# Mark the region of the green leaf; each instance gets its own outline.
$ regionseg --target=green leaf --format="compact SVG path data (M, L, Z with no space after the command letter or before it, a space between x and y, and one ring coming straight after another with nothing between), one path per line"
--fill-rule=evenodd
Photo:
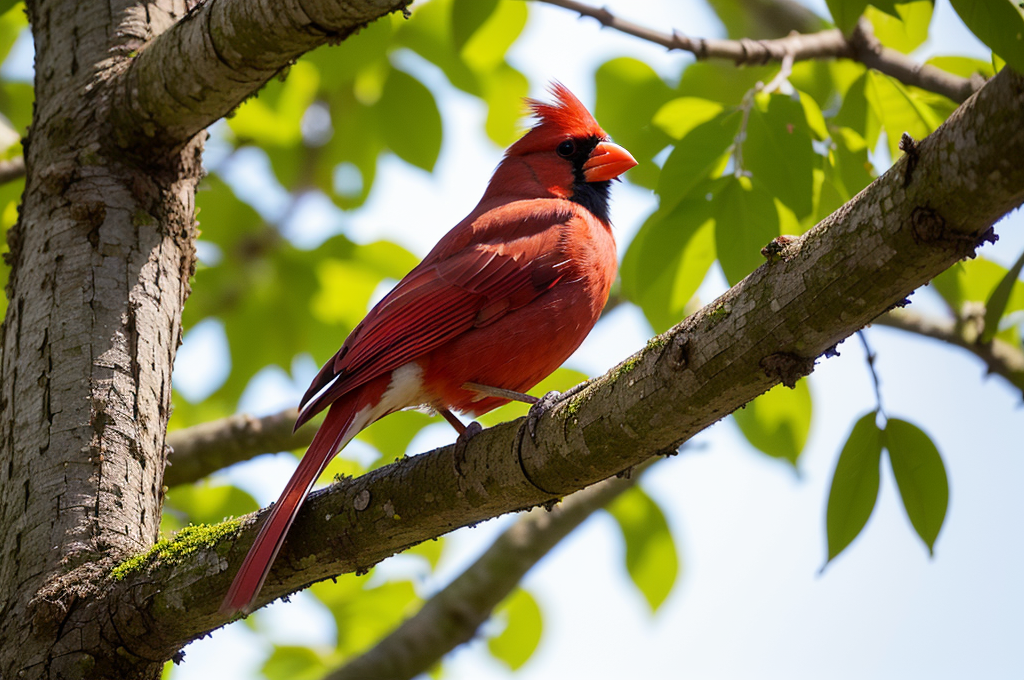
M1015 0L951 0L952 5L962 20L974 34L1019 73L1024 73L1024 12Z
M858 420L854 426L840 454L833 477L828 501L826 523L828 542L828 561L832 560L854 540L864 527L874 508L877 499L880 477L880 463L882 447L882 434L876 423L877 412L870 412Z
M921 45L927 38L933 10L933 0L917 0L895 5L895 14L869 7L865 15L870 21L879 40L886 46L908 54Z
M869 0L826 0L830 12L837 27L841 29L843 33L848 35L855 25L857 20L864 12Z
M712 100L730 106L739 105L745 94L759 82L768 82L778 71L778 66L748 66L738 70L733 64L715 61L698 61L687 66L683 73L674 96L689 96ZM624 102L623 106L628 106L630 102Z
M723 112L723 105L717 102L697 97L680 97L666 102L657 112L652 119L654 124L674 140L680 140L688 134L696 127L713 119Z
M935 130L943 121L942 117L913 91L891 77L868 71L865 93L867 99L886 132L892 159L900 158L899 144L902 134L906 132L919 141Z
M652 189L658 183L659 171L653 160L672 140L651 121L663 104L674 96L673 92L649 65L636 59L623 57L611 60L601 65L595 73L596 95L594 115L604 129L619 143L629 150L639 164L628 174L629 182Z
M524 75L507 64L503 64L481 79L484 99L488 106L488 111L485 128L490 139L500 146L508 147L522 135L520 124L523 98L528 94L529 82Z
M319 75L321 93L331 95L344 88L351 90L352 82L360 73L370 69L378 69L380 64L386 64L386 56L392 45L393 29L391 21L387 19L379 19L362 28L358 33L347 37L338 44L322 46L303 56L301 60L315 66Z
M831 157L842 191L843 200L849 200L874 180L873 166L869 159L867 143L858 133L849 128L839 127L833 129L833 147Z
M23 3L18 0L3 0L0 4L0 63L6 58L21 31L27 27L27 20Z
M683 319L686 306L696 292L716 258L714 239L714 221L712 215L712 204L702 195L695 195L682 201L667 215L660 211L651 216L633 239L624 257L621 272L624 295L639 306L656 332L663 332Z
M812 414L812 399L806 380L800 380L793 389L781 385L777 385L733 414L735 421L744 435L751 444L769 456L786 460L795 466L806 442L810 427Z
M455 46L464 62L479 75L489 73L504 63L505 54L525 27L528 15L527 4L518 0L500 0L495 9L483 23L472 34L460 48L457 41ZM453 12L457 6L474 3L479 0L472 0L468 2L453 2ZM458 35L453 35L454 40L458 41Z
M634 486L615 499L607 508L621 530L625 544L625 560L627 570L633 582L644 597L653 612L657 610L671 592L679 571L679 560L669 527L661 508L638 486Z
M748 171L776 197L793 210L799 219L807 216L813 210L813 171L819 157L813 151L811 135L804 110L800 102L787 95L759 95L749 117L746 138L742 146L743 169Z
M848 128L860 136L864 141L867 148L873 150L877 145L881 129L881 124L873 106L869 104L866 92L869 74L865 71L848 87L839 111L832 122L835 126Z
M886 446L904 507L913 526L932 554L935 542L943 524L947 509L949 492L947 475L940 454L929 436L916 426L906 421L889 419L884 434Z
M310 647L287 645L274 645L274 651L263 665L262 674L268 680L316 680L323 677L329 669L324 659Z
M991 342L998 332L999 322L1005 313L1010 300L1011 294L1019 282L1019 277L1024 265L1024 252L1019 259L993 290L986 304L986 308L984 329L979 342L986 343Z
M976 74L986 78L994 77L995 71L991 62L964 56L938 56L930 59L925 63L965 78L969 78Z
M193 484L175 486L167 492L164 511L175 515L181 526L189 524L216 524L227 518L241 516L259 509L259 505L251 495L235 486L219 484L215 486L206 480Z
M240 140L253 141L263 146L293 146L302 142L301 123L303 115L314 100L319 87L319 73L316 67L304 61L297 61L289 70L284 82L273 80L262 89L258 96L244 102L228 120L229 127Z
M451 4L451 33L454 45L457 50L461 50L464 45L494 12L498 4L498 0L453 0Z
M720 114L708 122L698 125L676 143L675 148L666 160L657 183L656 191L660 198L659 211L666 212L671 210L697 186L706 179L717 177L725 166L726 158L738 131L741 118L740 113L734 111Z
M420 81L398 69L393 68L385 83L380 99L374 107L380 118L381 131L388 147L403 160L428 172L432 170L440 151L442 136L442 121L433 95Z
M374 446L381 454L381 458L373 467L392 462L405 455L412 440L421 429L435 421L427 414L415 411L401 411L389 415L386 420L379 420L358 434L358 439Z
M488 639L488 648L493 656L504 663L512 670L517 670L527 662L539 645L543 628L542 614L538 604L531 594L519 588L502 603L496 613L506 619L505 629L497 636Z
M726 183L724 189L713 198L716 220L715 241L719 262L730 285L734 285L765 262L760 250L780 234L780 217L772 196L759 184L748 179L733 177Z
M421 602L411 581L389 581L376 586L368 586L368 578L349 574L340 576L334 582L326 581L315 584L309 589L331 612L335 619L338 637L337 644L338 652L347 655L357 654L367 649L400 624ZM398 523L402 519L390 520Z
M935 278L931 284L941 295L955 314L962 314L965 303L984 302L989 299L1000 282L1007 280L1008 270L1000 265L989 260L980 257L956 264ZM1012 279L1010 295L1004 309L1004 314L1024 309L1024 282Z

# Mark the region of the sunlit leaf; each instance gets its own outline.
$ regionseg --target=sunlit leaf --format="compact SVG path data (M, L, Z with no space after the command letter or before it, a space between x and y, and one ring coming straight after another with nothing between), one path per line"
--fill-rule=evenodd
M973 33L1019 73L1024 73L1024 12L1016 0L951 0L951 3L959 16Z
M855 25L858 18L863 14L868 3L868 0L826 0L830 12L837 27L841 29L845 34L849 34Z
M963 313L965 303L983 303L989 299L1000 282L1007 280L1008 270L995 262L980 257L958 263L935 278L931 284L939 293L956 314ZM1024 282L1009 278L1012 283L1010 293L1004 308L1004 314L1024 309Z
M321 92L333 93L344 87L350 89L352 81L358 73L376 63L385 62L387 53L392 44L393 28L389 19L380 19L369 24L354 35L349 36L338 44L322 46L303 56L302 61L312 63L318 70Z
M440 151L442 136L442 121L433 95L420 81L398 69L392 69L383 89L380 99L374 107L380 118L381 130L384 140L393 152L407 162L428 171L432 170Z
M263 676L268 680L316 680L325 676L328 669L324 659L313 649L305 646L285 645L274 645L274 650L264 664L262 670Z
M877 412L870 412L858 420L850 434L840 454L833 477L828 501L826 523L828 542L828 561L832 560L857 537L867 522L873 510L877 499L880 477L880 463L882 447L882 434L876 423Z
M843 190L842 195L845 200L849 200L874 180L873 166L869 159L867 143L858 133L849 128L838 127L833 129L833 148L831 157L833 161L837 177Z
M279 80L273 80L261 90L258 96L244 102L228 120L228 125L238 138L269 146L288 146L297 144L302 140L301 127L302 116L313 101L319 87L319 73L316 67L304 61L297 61L289 70L283 83Z
M404 552L405 555L413 555L421 557L425 559L432 569L436 569L442 555L445 542L443 536L438 538L424 541Z
M676 143L675 148L666 160L659 177L656 190L660 198L659 210L665 212L671 210L701 182L717 175L724 167L725 158L733 143L741 121L741 114L735 111L720 114L708 122L698 125Z
M538 646L542 635L543 627L542 613L538 604L531 594L520 588L507 598L497 610L497 615L504 617L506 622L505 629L497 636L488 639L488 647L492 655L513 670L517 670L527 662Z
M175 486L167 492L164 511L176 513L182 524L215 524L229 517L238 517L259 509L259 505L250 494L234 486L221 484L213 485L206 480L198 483Z
M605 130L619 143L629 150L640 164L628 173L629 181L652 189L658 180L659 172L652 159L671 142L670 138L651 121L662 105L674 96L673 92L650 66L636 59L624 57L608 61L600 66L595 74L596 93L595 116Z
M884 45L904 53L909 53L921 45L927 38L933 10L933 0L913 0L915 1L896 4L895 9L898 17L870 6L865 15L871 22L876 36Z
M378 421L364 430L358 435L359 439L373 445L381 454L380 464L387 464L406 454L409 444L422 428L435 421L427 414L415 411L402 411L389 415L386 419Z
M723 111L723 105L715 101L694 97L679 97L664 104L653 117L653 123L670 137L675 140L680 140L696 127L713 119Z
M669 526L661 509L640 487L634 486L614 500L607 508L622 532L626 548L625 555L626 568L633 582L644 597L652 611L656 611L669 595L676 581L679 570L679 560Z
M893 159L899 158L900 154L899 143L904 131L915 139L924 139L942 123L942 119L935 111L901 83L890 77L879 73L868 72L865 93L866 97L886 132L890 152Z
M807 380L800 380L793 389L779 384L732 414L734 419L747 440L755 447L770 456L786 460L795 466L806 442L812 418L812 400Z
M738 70L733 64L719 61L700 61L686 66L674 96L691 96L716 101L729 106L739 105L745 94L759 82L768 82L778 71L778 65L760 66L748 66Z
M760 250L780 234L780 219L772 195L757 182L751 182L746 178L730 178L723 190L716 194L713 201L716 219L715 236L716 251L723 271L730 285L735 285L765 261Z
M947 475L940 455L935 445L925 432L910 422L889 418L884 433L884 439L904 507L913 526L931 553L944 521L948 505L949 492Z
M714 239L714 223L712 205L702 194L682 200L668 215L660 211L651 216L633 239L623 261L621 272L624 295L641 307L646 317L656 332L663 332L683 319L685 307L696 292L716 258Z
M979 341L984 343L989 342L995 337L999 329L999 322L1006 311L1012 293L1019 283L1019 277L1024 264L1024 252L998 284L992 292L986 304L985 321L984 330Z
M811 213L813 205L813 170L818 158L813 150L810 130L801 103L786 95L759 95L749 117L746 138L742 146L743 169L748 171L776 197L793 210L799 219Z
M946 71L965 78L969 78L976 74L986 78L991 78L995 73L992 62L963 56L938 56L930 58L926 63Z
M836 126L848 128L860 136L865 142L867 148L873 150L876 146L881 132L881 123L874 107L869 104L866 93L868 81L868 73L864 72L849 86L839 111L831 122Z
M335 619L338 637L338 651L347 655L361 653L404 620L420 602L410 581L389 581L374 587L368 586L368 578L351 575L344 575L337 578L335 582L327 581L313 585L310 590L331 612Z
M492 141L502 147L507 147L519 138L522 132L521 126L522 100L528 94L529 83L526 77L520 72L506 64L503 64L482 79L483 96L488 106L488 112L485 124L485 130Z
M453 0L451 4L451 33L455 49L461 49L473 35L493 13L498 4L498 0Z
M6 58L20 33L28 25L23 3L19 0L3 0L0 4L0 62Z
M505 53L522 31L527 21L528 11L527 3L516 0L499 0L495 9L467 39L460 47L458 42L458 36L453 34L456 41L455 47L466 64L478 74L487 74L504 63ZM460 4L457 0L453 5L453 13ZM462 5L472 4L463 1ZM479 0L472 0L473 4Z

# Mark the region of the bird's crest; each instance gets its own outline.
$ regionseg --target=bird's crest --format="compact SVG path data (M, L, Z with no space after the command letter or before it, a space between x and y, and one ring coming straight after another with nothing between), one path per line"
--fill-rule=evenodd
M530 112L539 119L538 123L508 150L508 155L519 155L556 146L558 142L568 137L575 138L584 138L592 136L603 138L608 137L584 105L561 83L554 81L548 88L554 99L554 103L548 103L532 99L525 100Z

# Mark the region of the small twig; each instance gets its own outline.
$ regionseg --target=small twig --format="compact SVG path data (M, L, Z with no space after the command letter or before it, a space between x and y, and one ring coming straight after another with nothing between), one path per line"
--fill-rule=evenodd
M961 104L984 84L984 78L962 78L932 66L919 64L895 50L882 46L873 33L869 23L862 19L848 39L839 30L833 29L807 34L795 33L783 38L768 40L690 38L677 31L665 33L621 19L604 8L597 8L572 0L532 0L564 8L595 19L605 26L673 50L692 52L698 59L718 58L732 60L738 65L763 65L773 61L781 61L789 54L795 62L813 59L844 58L860 62L870 68L893 77L906 84L943 95Z
M867 364L873 380L876 397L877 411L885 418L885 412L883 408L880 386L880 380L875 365L877 356L872 350L868 343L865 333L861 330L856 333L862 343L866 353Z

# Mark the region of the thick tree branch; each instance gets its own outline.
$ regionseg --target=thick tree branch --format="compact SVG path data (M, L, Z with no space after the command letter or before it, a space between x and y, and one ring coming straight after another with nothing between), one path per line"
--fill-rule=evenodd
M848 39L840 30L834 29L808 34L795 33L783 38L767 40L741 40L690 38L677 31L665 33L621 19L604 8L598 8L573 0L533 0L564 8L595 19L605 26L665 47L670 50L680 50L693 53L698 59L720 58L733 61L738 65L762 65L772 61L780 62L789 54L794 61L815 59L842 58L858 61L873 69L897 79L904 83L943 95L957 102L963 102L984 84L984 79L965 79L929 65L918 64L898 51L882 46L873 33L870 23L862 18Z
M310 424L293 433L293 427L298 411L292 408L264 417L239 414L168 433L167 444L172 450L168 458L170 464L164 475L164 485L173 486L196 481L218 470L265 453L292 450L306 447L311 442L317 426Z
M980 324L974 324L971 319L958 323L952 320L929 317L909 310L895 310L876 319L873 323L906 331L932 338L963 348L974 354L986 364L989 373L1000 375L1024 394L1024 350L998 339L994 339L991 343L981 344L977 340L980 335Z
M634 484L639 475L639 468L634 474L608 479L569 496L549 511L538 507L525 514L499 536L484 554L446 587L429 599L419 611L369 650L327 676L325 680L364 680L368 678L409 679L427 671L452 649L470 640L499 603L512 592L529 570L564 538L596 511L603 508Z
M649 343L646 348L551 409L537 424L535 441L526 431L522 419L483 431L458 452L452 445L396 462L313 495L293 528L260 597L264 603L332 575L362 570L423 540L508 512L543 504L670 450L777 383L792 384L812 370L816 358L976 248L995 221L1024 199L1024 79L1007 68L948 119L935 133L914 148L915 163L900 159L888 172L805 235L782 244L775 257L708 306ZM187 641L225 623L216 606L255 536L257 516L211 532L198 531L159 552L124 565L98 598L79 600L63 621L70 626L80 619L121 621L118 633L129 652L151 659L168 658ZM118 618L97 612L96 608L118 610Z
M181 17L167 16L168 28L154 38L138 31L138 40L124 47L139 51L119 79L114 119L117 142L126 149L141 144L175 147L221 118L306 52L326 43L337 43L385 14L404 9L411 0L318 0L279 2L272 0L208 0ZM131 34L132 25L122 29Z

